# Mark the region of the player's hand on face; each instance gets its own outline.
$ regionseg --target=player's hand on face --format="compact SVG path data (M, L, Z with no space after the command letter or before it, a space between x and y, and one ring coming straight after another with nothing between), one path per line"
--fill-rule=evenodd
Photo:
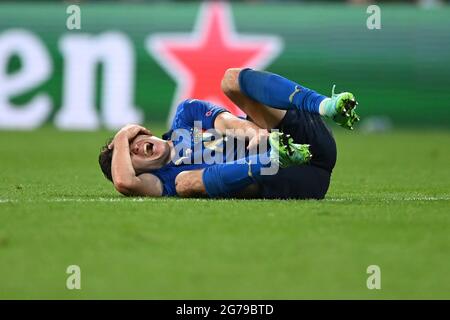
M113 139L113 140L108 146L109 150L114 148L114 143L118 138L123 137L124 137L129 141L133 140L137 135L141 134L152 135L151 131L146 128L139 125L133 124L131 124L124 127L118 131Z
M250 140L247 148L248 150L252 150L252 149L256 150L257 146L262 142L260 141L267 140L268 138L270 133L265 129L260 129L256 131L256 132Z

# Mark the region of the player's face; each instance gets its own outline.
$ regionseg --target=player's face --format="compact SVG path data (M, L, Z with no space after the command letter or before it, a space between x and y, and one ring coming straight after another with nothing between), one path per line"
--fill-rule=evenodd
M151 135L138 135L130 144L130 148L131 160L134 168L137 173L145 172L145 171L154 169L158 169L165 165L170 155L170 147L167 141L161 139L155 136Z

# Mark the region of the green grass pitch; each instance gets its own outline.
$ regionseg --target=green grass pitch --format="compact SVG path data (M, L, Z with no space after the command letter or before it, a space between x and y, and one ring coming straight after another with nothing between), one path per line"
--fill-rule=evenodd
M98 149L109 133L59 132L49 127L31 132L2 132L0 142L1 155L0 186L0 298L61 298L65 299L110 298L190 298L272 299L334 298L450 298L450 131L397 131L381 134L365 134L335 129L338 146L338 161L327 198L322 201L235 201L125 198L115 193L111 184L102 177L97 162ZM67 290L66 285L66 267L73 264L81 266L81 290ZM381 269L381 290L367 290L368 265L378 265Z

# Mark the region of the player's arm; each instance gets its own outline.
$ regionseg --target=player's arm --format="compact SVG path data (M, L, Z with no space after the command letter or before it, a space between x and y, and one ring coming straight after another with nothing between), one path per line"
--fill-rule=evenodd
M137 176L132 164L131 160L129 144L130 140L140 133L148 133L145 128L135 125L131 126L128 126L117 133L114 139L114 145L111 168L113 183L117 191L127 196L162 196L162 183L156 176L147 173Z
M195 122L201 120L204 129L211 129L213 128L221 134L231 135L241 139L245 139L248 138L250 142L248 148L258 145L262 138L266 139L269 134L267 130L261 128L254 123L244 119L238 118L220 107L204 101L193 99L185 101L179 105L176 116L180 122L182 122L188 126L194 126ZM229 131L233 129L233 133Z
M254 123L244 119L235 116L228 112L221 112L215 119L214 124L214 128L221 133L225 134L228 131L232 130L233 135L239 138L249 138L250 142L248 148L252 148L260 143L261 139L265 139L269 136L269 132L265 129L261 128Z

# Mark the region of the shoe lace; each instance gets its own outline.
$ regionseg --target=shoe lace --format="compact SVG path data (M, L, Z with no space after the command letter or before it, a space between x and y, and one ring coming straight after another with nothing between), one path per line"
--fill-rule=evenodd
M334 84L333 84L332 91L332 96L333 98L337 96L338 94L335 93L335 89L336 85Z

